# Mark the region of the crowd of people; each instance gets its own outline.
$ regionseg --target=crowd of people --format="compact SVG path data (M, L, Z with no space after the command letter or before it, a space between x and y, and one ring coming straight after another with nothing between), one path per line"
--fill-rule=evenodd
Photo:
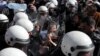
M96 0L0 0L0 56L100 56L100 1Z

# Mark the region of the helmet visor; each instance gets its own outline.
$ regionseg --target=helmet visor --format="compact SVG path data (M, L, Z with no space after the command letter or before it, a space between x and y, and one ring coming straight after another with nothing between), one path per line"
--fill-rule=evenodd
M93 56L93 52L95 47L93 46L95 45L91 44L88 46L77 46L77 49L80 50L77 55L78 56Z
M79 52L77 56L93 56L93 51L88 51L90 52Z
M40 11L40 15L45 15L49 12L42 11Z

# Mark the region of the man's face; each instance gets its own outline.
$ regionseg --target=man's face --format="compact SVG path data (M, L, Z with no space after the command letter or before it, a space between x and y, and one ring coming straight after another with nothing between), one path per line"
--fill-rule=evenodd
M36 31L40 31L40 26L38 24L36 27Z
M68 11L72 13L76 13L77 11L77 7L74 6L70 4L69 5L67 8Z
M54 8L50 8L49 11L52 12L54 11Z
M93 16L96 11L96 7L92 5L88 5L85 7L84 8L83 12L84 12L89 16Z
M94 25L90 25L90 26L85 23L81 23L79 27L81 30L87 33L90 33L94 31L95 30L95 26Z
M30 4L29 7L30 11L32 11L32 12L36 11L36 7L32 4Z
M76 0L70 1L70 0L66 2L66 6L67 10L68 10L73 13L75 13L78 9L78 2Z

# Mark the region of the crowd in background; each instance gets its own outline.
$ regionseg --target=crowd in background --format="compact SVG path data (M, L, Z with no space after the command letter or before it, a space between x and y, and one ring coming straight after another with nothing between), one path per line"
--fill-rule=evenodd
M64 55L61 50L61 44L63 36L67 33L71 31L81 31L88 35L92 41L95 47L93 54L93 56L99 56L100 54L100 27L100 1L96 0L0 0L0 50L1 50L7 47L13 47L18 48L24 51L27 55L28 56L64 56ZM68 55L70 56L70 54Z

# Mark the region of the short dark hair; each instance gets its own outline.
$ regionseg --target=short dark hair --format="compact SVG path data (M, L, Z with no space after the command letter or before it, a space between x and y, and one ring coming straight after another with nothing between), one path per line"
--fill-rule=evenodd
M91 17L87 16L88 17L84 17L81 21L83 23L85 23L90 26L91 25L95 25L96 24L95 20Z

